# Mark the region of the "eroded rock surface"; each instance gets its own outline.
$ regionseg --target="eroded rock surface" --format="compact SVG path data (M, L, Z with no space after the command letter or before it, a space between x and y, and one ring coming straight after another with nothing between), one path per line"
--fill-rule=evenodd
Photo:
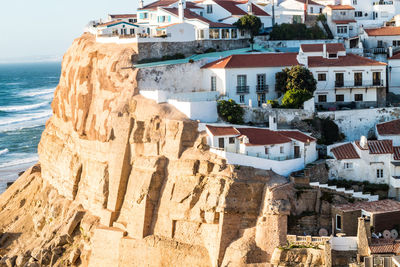
M64 57L61 79L52 104L54 115L47 123L39 146L40 168L29 170L0 198L0 230L2 234L0 241L2 260L13 260L19 266L39 264L47 265L120 266L239 266L269 262L275 247L286 241L287 216L291 210L288 196L292 194L292 187L285 178L271 172L245 167L235 168L208 151L204 133L197 132L197 122L189 120L181 113L167 104L157 104L138 95L135 69L129 68L134 49L126 45L96 44L89 35L77 39Z

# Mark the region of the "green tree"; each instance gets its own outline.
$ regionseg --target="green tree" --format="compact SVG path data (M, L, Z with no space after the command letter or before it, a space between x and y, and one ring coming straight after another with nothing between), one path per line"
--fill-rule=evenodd
M253 50L254 40L254 36L258 34L262 25L260 18L254 15L251 15L247 14L238 19L239 20L233 24L240 30L245 30L250 33L250 40L249 40L251 44L251 50Z
M286 91L286 92L282 99L282 105L280 105L284 108L293 108L297 109L302 107L303 103L313 97L312 93L306 90L300 90L293 89Z
M225 121L234 124L242 124L243 122L244 109L232 99L228 99L230 100L219 100L217 103L217 109L219 117L223 119Z
M328 37L322 29L315 25L309 28L305 24L300 23L288 24L274 25L272 30L270 34L270 40L301 40L322 39L327 39Z
M276 73L276 90L280 91L284 93L289 90L293 89L298 90L306 90L312 93L316 90L316 86L317 82L313 76L309 69L299 65L289 68L285 68L280 72Z

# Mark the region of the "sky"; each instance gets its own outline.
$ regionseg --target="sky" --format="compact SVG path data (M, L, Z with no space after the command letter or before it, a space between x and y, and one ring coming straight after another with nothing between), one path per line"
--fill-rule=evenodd
M61 60L62 56L75 39L81 35L85 26L89 21L102 18L105 19L109 13L135 13L136 9L139 1L125 0L29 0L14 0L10 1L0 1L0 62L15 62L57 60Z

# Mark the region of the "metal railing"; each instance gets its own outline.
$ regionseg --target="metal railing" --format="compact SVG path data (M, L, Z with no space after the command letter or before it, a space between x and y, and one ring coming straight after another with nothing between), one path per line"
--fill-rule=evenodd
M374 80L370 80L356 81L352 80L346 81L335 81L335 87L338 88L368 88L380 86L384 86L384 80L380 79L376 79Z
M240 94L249 93L249 86L237 86L236 89L237 89L237 93Z
M269 87L268 86L267 84L262 84L264 85L256 85L256 91L257 93L261 93L268 92Z
M274 156L267 154L258 153L254 154L242 153L239 151L228 150L225 146L224 148L216 147L212 146L211 148L218 150L237 154L246 156L259 158L271 160L276 161L283 161L290 160L294 159L301 158L301 156L296 157L291 155Z
M332 238L328 236L327 237L309 236L301 236L291 235L287 235L287 241L292 244L305 245L305 244L312 245L310 244L317 245L321 245L327 243Z
M393 5L393 1L375 1L377 2L373 2L373 5Z

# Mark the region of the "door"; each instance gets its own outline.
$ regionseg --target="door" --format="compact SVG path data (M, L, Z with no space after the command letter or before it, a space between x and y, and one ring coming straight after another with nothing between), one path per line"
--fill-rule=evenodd
M342 73L336 73L335 78L336 78L335 82L335 86L338 87L343 87L344 85L344 74Z
M257 92L264 92L264 91L266 88L266 75L264 74L258 74L257 77L257 89L256 87Z
M296 158L300 158L300 147L298 146L294 146L294 157Z
M224 138L220 138L218 139L219 143L219 148L223 149L224 147Z
M354 73L354 86L362 86L362 74L361 72L358 72Z
M377 86L381 85L381 73L379 72L373 72L373 85L379 85Z

